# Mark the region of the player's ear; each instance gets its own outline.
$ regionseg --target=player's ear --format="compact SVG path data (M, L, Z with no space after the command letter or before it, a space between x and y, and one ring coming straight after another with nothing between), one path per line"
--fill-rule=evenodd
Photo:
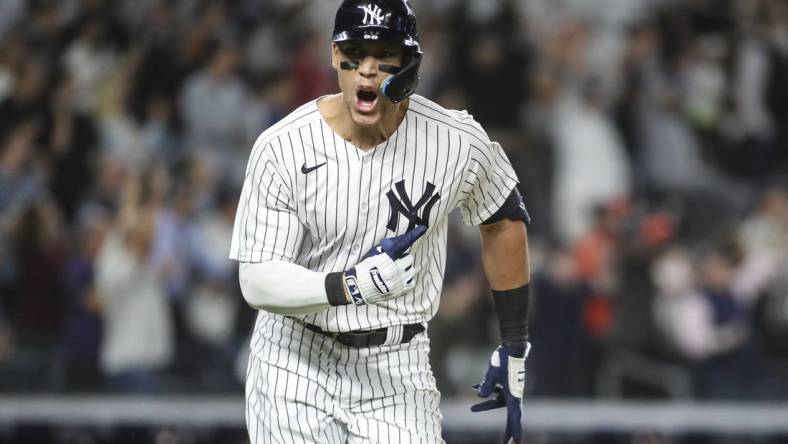
M335 42L331 42L332 48L332 66L335 70L339 70L341 59L342 57L341 52L337 43Z

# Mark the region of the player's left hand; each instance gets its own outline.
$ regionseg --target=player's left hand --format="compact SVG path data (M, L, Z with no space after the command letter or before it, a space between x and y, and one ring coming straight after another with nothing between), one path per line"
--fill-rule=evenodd
M507 418L506 431L504 437L504 444L522 443L522 401L525 383L525 361L532 346L527 342L525 348L506 345L501 345L493 352L488 369L481 383L473 386L480 397L487 398L493 393L497 394L496 398L481 402L472 406L471 411L476 412L505 407L507 408Z

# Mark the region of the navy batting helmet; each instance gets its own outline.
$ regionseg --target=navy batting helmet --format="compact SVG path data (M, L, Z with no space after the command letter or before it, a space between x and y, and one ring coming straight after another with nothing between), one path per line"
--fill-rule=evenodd
M403 46L404 50L402 67L393 67L381 64L380 69L394 74L385 80L381 88L382 94L395 104L413 94L419 81L418 72L423 54L419 42L415 15L407 0L344 0L337 12L332 39L336 43L354 40L381 40L398 42ZM343 68L356 66L351 64L345 64Z

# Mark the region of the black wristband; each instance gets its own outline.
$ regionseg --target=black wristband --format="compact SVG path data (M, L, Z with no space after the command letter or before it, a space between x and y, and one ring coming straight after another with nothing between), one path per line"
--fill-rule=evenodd
M521 287L509 290L501 291L492 290L493 298L499 322L501 341L503 344L517 347L524 346L528 339L528 318L529 296L529 283Z
M345 305L349 304L345 292L343 280L343 272L333 272L327 274L325 280L325 288L329 304L333 306Z

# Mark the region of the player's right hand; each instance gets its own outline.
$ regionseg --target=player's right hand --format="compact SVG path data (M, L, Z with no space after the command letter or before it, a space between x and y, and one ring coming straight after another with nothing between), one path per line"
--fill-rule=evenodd
M348 301L357 305L371 304L394 298L413 288L416 270L413 265L414 259L406 251L426 232L427 228L423 226L418 226L399 236L383 239L380 244L374 247L365 255L359 263L344 273L342 277Z
M524 348L505 344L500 345L492 354L487 371L481 383L473 386L479 397L486 398L495 393L497 398L477 403L471 407L471 411L477 412L506 407L507 411L507 420L503 444L517 444L522 443L522 403L525 385L525 362L531 347L530 343L526 342Z

